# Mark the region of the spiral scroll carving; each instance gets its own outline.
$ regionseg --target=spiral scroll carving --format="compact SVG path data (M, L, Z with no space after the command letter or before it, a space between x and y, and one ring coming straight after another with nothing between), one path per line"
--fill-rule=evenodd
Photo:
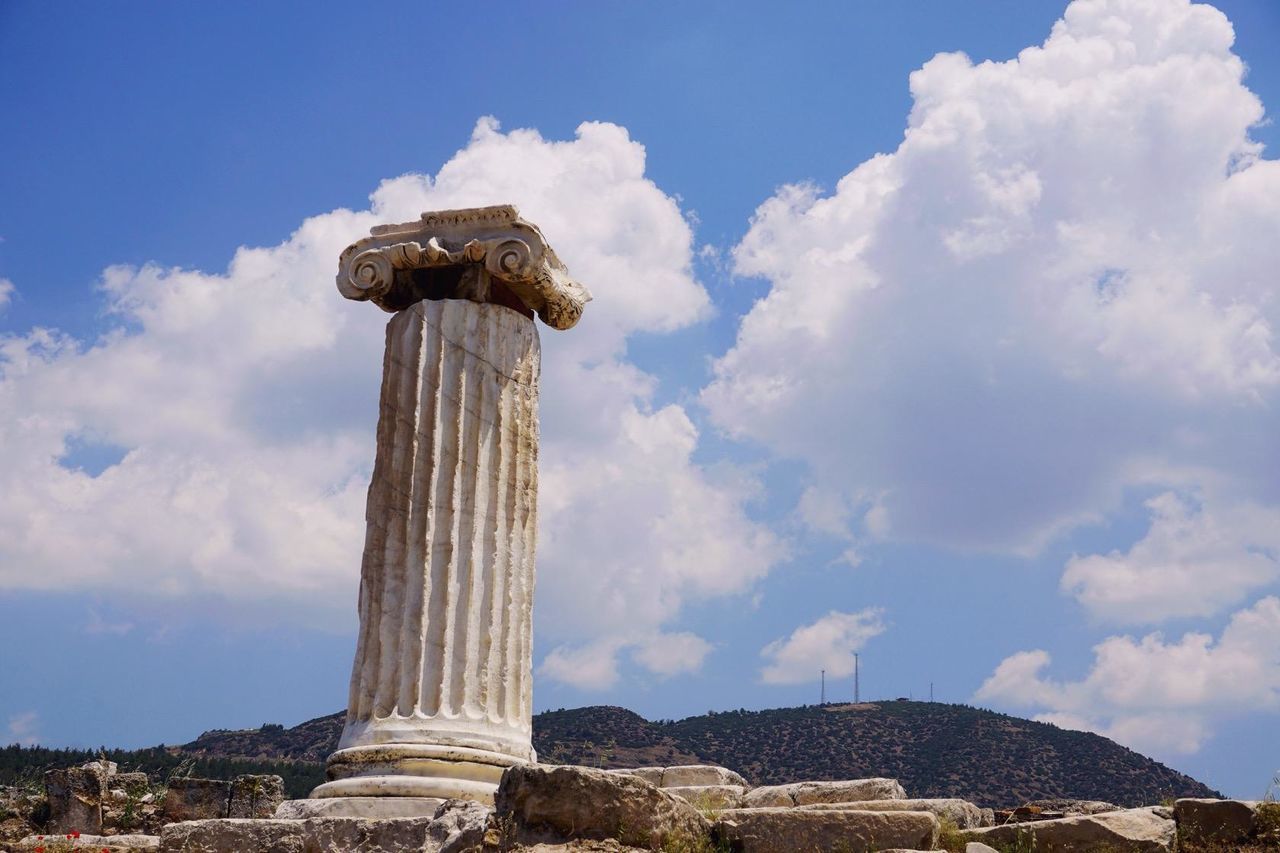
M532 251L529 245L522 240L510 239L491 247L485 256L485 267L491 274L503 279L512 279L525 280L532 277L535 265Z
M376 298L385 294L390 290L394 282L394 269L391 260L378 249L364 251L351 262L349 281L366 299Z

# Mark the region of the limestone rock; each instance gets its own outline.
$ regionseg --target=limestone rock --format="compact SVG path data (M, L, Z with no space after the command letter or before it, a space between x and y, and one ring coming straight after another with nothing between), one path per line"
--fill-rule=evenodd
M984 822L983 810L974 804L960 799L902 799L900 800L879 800L844 803L823 803L801 806L800 808L810 810L849 810L888 811L923 811L932 813L940 819L950 820L956 827L964 829L991 825Z
M226 817L232 789L232 781L186 777L171 779L168 783L163 809L166 818L173 822L216 819Z
M667 792L679 797L700 810L715 810L741 807L746 788L739 785L698 785L692 786L664 787Z
M359 851L363 853L421 853L425 850L437 851L427 840L433 818L418 818L374 820L354 818L321 818L306 820L284 820L226 819L193 821L171 824L162 830L160 853L336 853L340 851Z
M712 765L682 765L663 768L660 787L667 788L702 786L733 786L748 787L746 780L736 772L723 767Z
M50 852L84 850L99 853L106 851L113 853L145 853L158 850L160 841L158 836L136 834L107 836L85 834L81 833L78 837L68 838L64 835L37 835L29 836L16 843L11 849L16 853L26 853L40 849Z
M665 768L661 767L643 767L641 768L617 768L606 771L614 774L630 776L640 778L656 787L662 787L662 781Z
M966 844L964 853L1000 853L996 849L984 843L971 841Z
M278 819L301 819L330 817L389 818L432 817L446 801L438 798L426 798L395 796L378 797L339 797L284 801L276 809L274 817Z
M1051 812L1061 812L1064 816L1087 815L1113 811L1122 811L1123 807L1107 802L1100 801L1058 798L1030 801L1027 805Z
M838 850L858 853L896 848L932 850L936 845L940 828L937 818L929 812L883 812L844 810L811 810L788 808L748 808L726 811L714 825L713 836L716 841L742 853L791 853L795 851Z
M283 801L284 796L283 779L277 775L239 775L231 781L226 816L232 818L269 818L273 816L277 808Z
M1251 839L1255 832L1255 819L1259 803L1251 801L1186 798L1175 801L1174 814L1180 843L1188 848L1243 843Z
M140 796L148 792L150 785L149 776L144 772L129 772L125 773L115 773L108 777L108 784L111 790L121 790L131 795Z
M635 776L582 767L522 765L510 768L504 773L495 798L498 822L513 821L517 842L532 843L579 839L615 839L625 845L655 847L703 837L709 829L708 823L696 809L681 799Z
M1021 844L1029 847L1037 853L1072 853L1083 850L1114 848L1131 853L1167 853L1175 849L1175 831L1174 822L1161 817L1148 808L1141 808L976 829L960 830L966 840L982 842L1000 848Z
M575 840L562 843L540 843L527 846L519 844L511 849L512 853L650 853L647 848L640 848L621 844L614 840Z
M76 831L87 834L97 834L103 830L103 803L107 793L108 766L115 767L112 762L90 762L84 766L46 771L44 776L45 788L49 806L48 827L52 835L60 835Z
M481 846L494 812L492 808L471 801L449 800L440 806L427 830L427 838L432 843L428 846L439 853L462 853Z
M841 803L877 800L906 799L906 793L897 780L882 778L871 778L856 780L804 782L762 787L751 790L744 797L744 807L784 807L822 803Z

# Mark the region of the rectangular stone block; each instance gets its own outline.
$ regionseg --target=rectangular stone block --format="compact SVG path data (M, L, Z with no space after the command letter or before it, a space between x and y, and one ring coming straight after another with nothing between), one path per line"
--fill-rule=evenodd
M877 800L895 800L906 799L906 793L897 780L884 778L870 778L853 780L803 782L761 787L749 791L744 798L744 807L786 807L819 803L844 803Z
M227 813L228 818L271 818L284 798L283 779L277 775L241 775L232 780Z
M124 773L117 773L109 777L107 783L110 790L121 790L128 794L135 796L140 796L148 792L150 787L150 781L148 775L144 772L128 772Z
M797 851L824 850L863 853L893 849L932 850L936 845L940 830L938 819L929 812L890 812L815 810L788 808L750 808L726 811L714 825L713 834L716 841L742 853L793 853Z
M47 771L45 775L45 787L49 805L50 816L48 825L50 833L60 835L77 831L86 834L98 834L102 832L103 812L103 803L106 793L106 770L95 763L81 767Z
M948 820L958 828L965 829L992 825L986 819L982 809L970 802L959 799L905 799L903 800L879 800L845 803L819 803L797 807L806 810L853 810L876 811L924 811L932 813L941 820Z
M226 817L228 812L232 782L225 780L216 780L186 777L171 779L168 784L163 809L165 815L171 822L214 819Z
M355 818L320 818L304 820L276 820L229 819L192 821L172 824L161 830L160 853L330 853L334 851L359 851L363 853L419 853L440 848L428 837L433 818L386 819L374 820Z
M1176 800L1174 807L1174 815L1180 847L1188 851L1247 843L1253 840L1257 834L1256 821L1259 803L1254 801L1185 798Z
M106 836L82 834L69 839L64 836L36 835L26 837L10 848L15 853L35 853L40 850L46 853L73 853L73 851L86 851L86 853L154 853L159 847L159 836L136 834Z
M1001 849L1020 846L1041 853L1074 853L1085 850L1118 850L1127 853L1170 853L1175 849L1176 839L1174 821L1161 816L1155 808L1150 807L1055 819L1002 825L988 828L958 830L964 840L980 842Z

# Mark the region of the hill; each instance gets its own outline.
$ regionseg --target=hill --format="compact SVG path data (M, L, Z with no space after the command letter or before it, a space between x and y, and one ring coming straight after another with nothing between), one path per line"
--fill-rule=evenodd
M1096 799L1134 807L1180 796L1217 797L1217 793L1191 778L1102 737L961 705L904 701L820 705L757 711L728 711L673 721L651 722L626 709L604 706L546 712L534 716L534 744L542 761L608 767L711 763L733 768L754 784L880 776L898 778L913 797L963 797L984 806L1004 807L1047 798ZM322 761L336 746L344 716L340 713L311 720L293 728L266 726L257 730L208 732L179 750L208 760L216 756L311 763Z

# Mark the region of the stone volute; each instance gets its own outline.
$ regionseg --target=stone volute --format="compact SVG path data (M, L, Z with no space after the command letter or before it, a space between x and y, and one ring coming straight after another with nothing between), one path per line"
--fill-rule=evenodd
M490 803L504 768L536 760L531 741L531 619L535 566L540 348L534 315L556 330L574 326L591 294L571 278L538 229L509 206L425 213L417 222L380 226L341 253L337 285L344 297L372 302L393 314L387 327L375 466L368 496L359 600L360 625L346 721L338 750L327 760L328 781L311 794L316 813L343 814L332 798L354 798L350 814L414 813L406 798L458 798ZM388 798L371 806L368 797Z

